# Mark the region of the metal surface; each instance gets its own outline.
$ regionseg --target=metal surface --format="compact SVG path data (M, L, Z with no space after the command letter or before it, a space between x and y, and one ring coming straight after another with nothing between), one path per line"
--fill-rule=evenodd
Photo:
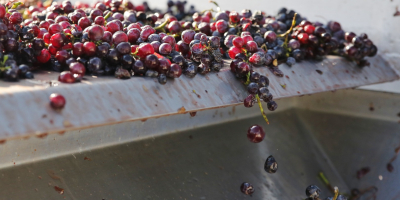
M386 166L395 154L395 149L400 146L400 117L393 116L398 119L396 122L369 118L364 118L326 113L320 113L316 114L308 111L302 111L297 113L300 119L300 123L304 125L308 131L312 132L316 139L323 148L325 153L348 186L352 188L358 188L362 191L374 185L378 190L376 200L396 200L400 199L400 190L398 186L400 183L400 160L396 159L392 164L394 167L394 172L389 172ZM356 179L357 171L365 167L370 167L370 172L360 179ZM396 105L397 112L400 113L400 106ZM361 200L366 200L370 193Z
M51 133L117 123L135 120L144 120L152 118L240 104L247 95L243 85L237 81L227 67L221 73L211 73L204 77L198 74L193 80L184 76L175 80L171 80L165 85L160 85L156 79L144 78L133 78L129 80L119 80L112 77L89 78L81 83L73 84L60 84L55 87L49 87L49 80L55 80L58 73L46 73L38 74L33 82L25 80L18 83L1 83L0 96L1 107L0 124L0 140L25 137L29 135L44 135ZM270 90L276 99L359 86L364 85L395 80L399 77L388 62L378 55L370 60L372 66L361 69L353 63L341 58L330 56L322 62L313 62L305 61L290 67L284 64L278 67L286 74L282 78L272 75L268 68L263 67L255 69L270 78ZM66 97L67 105L60 114L51 109L48 103L48 97L52 92L60 93Z
M342 192L348 193L351 188L364 189L371 186L378 187L377 199L398 199L400 174L398 170L400 159L392 163L396 170L390 174L386 169L386 164L394 154L394 149L399 145L400 137L400 95L359 90L342 90L340 91L282 99L279 103L284 106L282 110L269 114L271 124L266 126L257 109L246 109L240 106L201 111L192 117L188 114L148 120L144 122L135 121L100 127L51 135L44 138L33 138L9 141L1 145L0 176L0 199L163 199L295 199L304 199L304 188L311 184L317 184L322 190L322 198L332 194L316 176L322 170L333 185L339 186ZM252 124L262 124L266 133L266 138L262 143L254 144L248 141L245 135L247 127ZM263 169L265 158L272 154L280 164L277 174L266 174ZM256 193L251 197L247 197L240 193L239 186L244 181L250 182L256 187ZM356 179L356 171L368 165L372 171L360 180ZM55 190L55 186L64 189L63 195Z
M266 140L258 144L254 144L248 141L244 133L249 124L258 123L263 123L263 119L259 117L232 122L139 141L70 155L40 162L17 166L0 170L0 199L133 199L137 200L150 199L225 199L229 200L240 199L301 199L304 195L304 190L307 185L313 183L321 184L317 177L317 173L321 170L325 172L330 179L344 191L349 189L330 165L326 162L327 158L322 155L309 134L298 121L295 112L291 111L270 115L274 120L283 122L268 126ZM271 154L275 156L279 164L279 171L275 174L268 174L263 169L265 159ZM238 188L244 180L251 183L256 187L256 193L251 197L243 195ZM55 185L65 191L62 195L54 189ZM326 188L322 187L324 195L331 195Z

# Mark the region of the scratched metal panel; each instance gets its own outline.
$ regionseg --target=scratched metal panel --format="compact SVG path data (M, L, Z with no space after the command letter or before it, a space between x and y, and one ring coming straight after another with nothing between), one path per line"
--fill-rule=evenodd
M0 121L0 139L8 139L35 134L40 135L68 130L111 124L127 121L145 119L233 105L240 104L246 96L245 87L235 79L228 66L221 73L209 73L206 77L199 75L193 78L182 77L174 80L169 80L166 85L160 85L156 79L136 77L128 80L119 80L112 77L89 77L81 83L73 84L57 84L56 80L58 73L48 72L37 74L34 81L24 80L17 83L0 82L0 104L1 108ZM264 67L256 68L260 73L265 74L270 78L271 91L275 98L283 98L301 95L354 87L376 83L391 81L400 78L392 68L391 65L380 56L369 59L372 65L361 69L353 63L339 57L329 56L326 60L319 62L304 61L293 66L282 65L278 67L285 73L284 77L274 76L269 69ZM54 92L62 94L66 97L67 103L66 107L59 113L52 110L48 104L48 96ZM53 88L49 85L58 85Z

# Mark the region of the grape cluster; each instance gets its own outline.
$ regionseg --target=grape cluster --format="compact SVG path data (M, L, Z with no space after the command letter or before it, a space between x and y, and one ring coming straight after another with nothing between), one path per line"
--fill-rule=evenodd
M39 56L41 58L42 53L41 53L45 46L43 40L41 39L34 38L34 33L38 33L38 28L30 26L23 26L22 22L23 20L22 14L15 9L22 3L17 3L11 5L8 3L10 7L6 9L6 6L0 4L0 77L3 77L7 81L17 81L21 78L26 78L30 79L34 77L30 67L26 64L36 61L35 56Z
M367 56L371 57L377 54L377 47L368 38L367 34L363 33L358 36L352 32L345 32L341 27L340 23L333 21L328 22L327 25L318 22L312 23L299 15L292 10L289 11L283 7L276 17L266 16L263 12L257 11L253 14L248 10L243 10L241 19L236 11L229 12L229 24L232 28L220 30L217 25L217 31L212 33L224 33L224 42L230 58L235 59L237 53L245 53L248 60L251 65L256 66L266 65L267 66L275 66L279 63L286 62L290 67L297 62L305 59L322 59L326 55L337 55L342 56L354 61L361 67L370 65L368 61L364 59ZM271 68L275 75L283 76L281 71ZM252 16L247 18L244 16Z
M175 1L169 0L167 3L168 8L167 13L174 14L175 14L175 17L179 20L183 20L186 16L190 16L194 14L195 12L194 6L192 5L191 4L190 8L188 12L185 11L185 6L187 3L187 1ZM176 13L174 13L174 6L176 9Z
M204 33L195 33L193 30L193 39L189 43L190 52L187 53L191 56L192 61L197 64L197 73L204 75L211 71L211 70L215 71L219 71L223 66L222 55L220 52L220 38L216 36L207 37ZM184 71L186 72L184 73L191 77L195 75L192 69ZM182 40L187 35L190 31L184 31L182 34Z
M314 23L304 20L300 24L293 29L293 33L291 35L291 39L288 44L292 56L297 60L301 60L305 58L316 59L323 59L323 56L328 55L339 55L355 61L360 67L368 66L369 62L363 58L367 56L371 57L376 55L377 51L377 47L368 38L367 34L363 33L358 36L352 32L345 32L341 27L340 23L333 21L328 22L326 26L318 22Z
M259 11L244 10L240 13L235 11L219 11L214 15L211 9L199 14L192 6L189 11L185 11L186 1L168 1L168 10L164 12L150 8L146 2L136 6L126 0L107 0L96 3L93 7L79 2L74 6L70 1L66 0L61 3L54 2L46 8L44 5L25 7L19 3L10 2L0 7L0 17L3 22L0 26L0 36L3 46L3 51L9 60L19 57L17 65L22 65L21 70L11 66L12 61L3 62L3 73L7 80L15 80L19 77L33 78L31 70L42 69L50 69L60 72L59 81L66 83L74 83L79 81L87 74L98 76L111 75L121 79L127 79L134 76L158 77L158 81L164 85L169 78L177 78L184 74L193 78L197 73L205 74L211 71L219 71L223 66L222 58L232 58L231 71L248 87L249 95L245 101L246 107L251 107L256 101L257 97L268 103L269 110L275 110L277 106L268 90L268 78L254 71L254 67L268 66L275 75L283 76L277 65L285 61L290 66L303 59L318 58L328 54L340 55L356 61L360 66L369 65L363 57L376 55L377 49L364 33L357 37L353 32L345 33L337 22L330 22L325 26L318 22L312 23L291 10L281 9L275 17ZM30 18L24 20L23 16Z

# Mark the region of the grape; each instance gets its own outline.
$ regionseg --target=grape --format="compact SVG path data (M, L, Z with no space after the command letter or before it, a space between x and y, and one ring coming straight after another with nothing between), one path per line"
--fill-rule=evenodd
M247 195L251 195L253 194L255 190L253 186L250 184L246 182L245 182L241 184L240 188L241 192Z
M277 169L278 169L278 165L274 157L273 156L269 156L266 160L266 161L264 165L264 170L268 173L276 173Z
M253 107L255 103L255 98L253 94L251 94L242 102L244 102L244 106L248 108L251 107Z
M288 57L286 63L287 65L292 66L296 63L296 59L292 57Z
M254 125L250 127L247 132L247 137L250 141L254 143L258 143L264 140L265 134L265 133L262 127L258 125Z
M321 190L315 185L311 185L307 187L306 190L306 195L311 198L315 199L319 197Z

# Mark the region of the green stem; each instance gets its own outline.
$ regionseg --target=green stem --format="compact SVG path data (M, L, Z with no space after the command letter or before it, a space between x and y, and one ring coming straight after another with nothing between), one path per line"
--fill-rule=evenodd
M287 48L288 38L289 33L292 31L296 23L296 19L297 13L295 13L293 18L291 27L290 28L287 32L284 33L279 35L279 37L285 37L285 40L284 47Z
M260 98L259 97L257 93L255 96L260 109L262 115L267 124L269 124L269 122L265 113L264 112L261 102Z
M244 84L247 86L250 82L250 73L249 71L247 75L246 73L246 78L247 76L246 81Z
M15 2L11 8L12 9L16 9L19 5L23 5L23 3L21 2L16 2L16 4Z
M154 28L156 31L161 31L165 32L164 27L169 23L169 19L164 22L159 26Z
M204 10L199 13L202 15L207 11L214 12L217 12L212 9L212 8L208 10Z
M212 3L218 7L219 7L218 3L214 1L210 1L210 3Z
M136 48L135 52L131 53L132 56L136 58L138 57L137 54L139 50L139 48Z
M106 21L112 14L112 12L109 12L104 18Z
M3 58L3 62L2 60L1 66L3 66L4 68L5 64L5 63L8 59L8 55L4 55Z
M339 196L339 191L338 187L335 186L334 189L335 194L333 200L337 200L338 194Z
M173 36L175 38L180 38L181 37L181 33L177 33L170 36Z
M95 45L98 46L102 44L102 41L97 41L93 43L97 44Z
M324 172L321 172L318 174L320 179L325 183L323 184L330 185L329 181L328 180L323 173Z

